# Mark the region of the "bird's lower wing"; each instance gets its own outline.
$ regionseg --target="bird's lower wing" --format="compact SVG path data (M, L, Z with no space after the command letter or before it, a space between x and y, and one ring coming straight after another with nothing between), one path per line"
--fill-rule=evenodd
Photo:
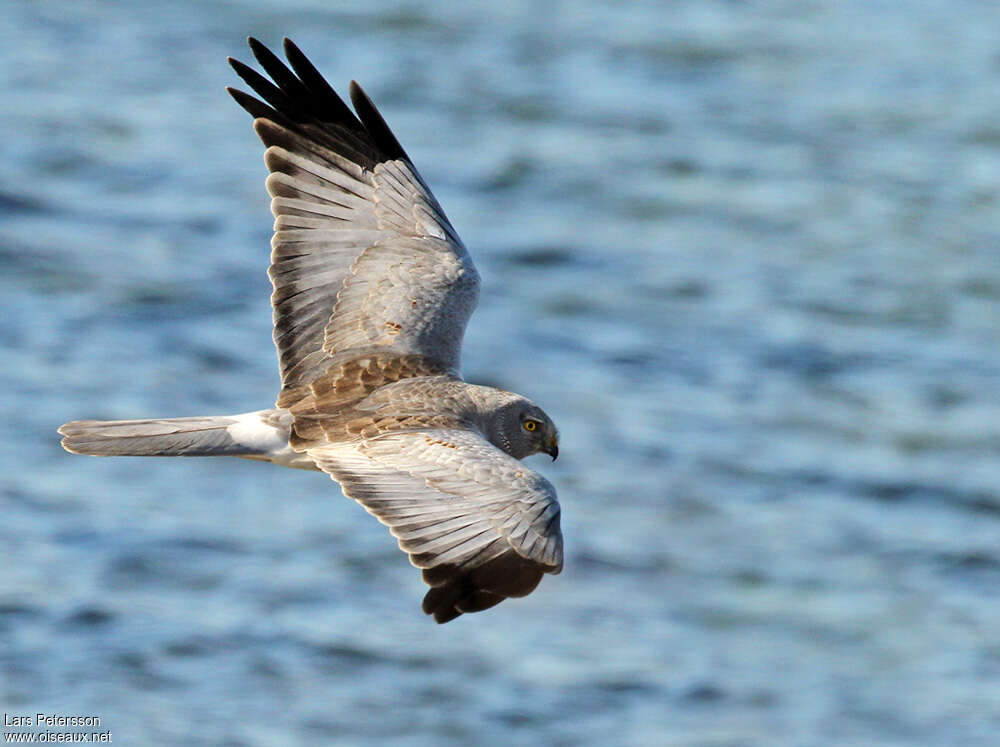
M394 433L359 442L326 445L308 450L317 465L341 484L345 494L359 502L387 526L431 587L422 607L439 622L446 622L464 613L490 608L508 597L526 596L535 588L544 573L558 573L563 565L559 507L552 484L471 431L437 429Z

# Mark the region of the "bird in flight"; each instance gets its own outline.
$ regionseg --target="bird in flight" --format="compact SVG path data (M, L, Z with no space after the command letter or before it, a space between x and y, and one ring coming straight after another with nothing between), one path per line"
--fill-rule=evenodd
M254 117L253 127L265 146L266 184L275 218L270 267L274 332L282 383L275 408L235 415L116 421L74 420L58 429L69 452L99 456L233 456L326 473L390 530L429 586L421 607L440 624L534 591L544 573L560 573L563 561L560 509L553 485L519 461L535 453L558 456L558 432L552 420L528 398L499 389L466 383L460 375L460 348L466 324L477 303L480 280L469 253L404 150L360 85L350 82L353 113L294 43L283 40L289 66L253 37L249 47L271 81L236 59L228 62L259 98L229 87L233 99Z

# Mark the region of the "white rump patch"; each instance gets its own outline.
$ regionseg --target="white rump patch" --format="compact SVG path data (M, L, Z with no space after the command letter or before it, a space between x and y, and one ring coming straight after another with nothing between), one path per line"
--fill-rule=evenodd
M286 432L262 422L260 416L263 410L249 413L231 416L236 422L229 425L226 430L232 439L239 444L253 450L271 453L288 447L288 437Z
M261 410L229 417L235 422L226 427L227 433L237 443L261 454L261 456L252 456L248 458L264 460L277 465L300 469L316 470L317 468L312 458L304 453L296 452L288 443L288 430L263 423L260 414L273 412Z

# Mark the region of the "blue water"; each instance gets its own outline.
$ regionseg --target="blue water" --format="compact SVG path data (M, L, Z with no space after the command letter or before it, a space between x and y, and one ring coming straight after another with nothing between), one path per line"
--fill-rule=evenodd
M510 744L721 745L992 745L1000 742L1000 22L993 2L578 2L432 3L245 0L127 4L13 0L0 7L0 83L5 133L0 161L0 392L0 703L6 714L98 715L120 745ZM556 484L563 507L567 567L529 597L438 627L418 610L424 586L385 530L324 476L232 460L94 460L63 453L54 429L67 419L219 414L269 407L278 386L265 272L270 226L260 145L223 87L236 81L224 57L248 58L247 33L274 45L291 35L338 87L356 77L376 100L469 246L485 281L465 344L466 377L528 394L551 414L563 432L559 462L530 461Z

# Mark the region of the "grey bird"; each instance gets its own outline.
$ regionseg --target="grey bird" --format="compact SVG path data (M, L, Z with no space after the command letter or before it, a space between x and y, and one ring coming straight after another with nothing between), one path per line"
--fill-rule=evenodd
M119 421L72 421L58 429L69 452L99 456L234 456L302 469L322 470L389 529L429 586L421 607L440 624L534 591L544 573L560 573L563 561L560 509L553 485L518 461L537 452L558 456L558 432L552 420L534 403L518 394L462 381L459 352L466 324L477 303L480 280L466 247L369 97L353 80L349 86L354 113L288 38L283 47L290 67L252 37L248 45L271 81L237 60L228 61L259 98L229 87L232 97L254 117L253 128L266 146L267 185L275 218L270 269L275 343L280 363L281 389L274 408L236 415Z

